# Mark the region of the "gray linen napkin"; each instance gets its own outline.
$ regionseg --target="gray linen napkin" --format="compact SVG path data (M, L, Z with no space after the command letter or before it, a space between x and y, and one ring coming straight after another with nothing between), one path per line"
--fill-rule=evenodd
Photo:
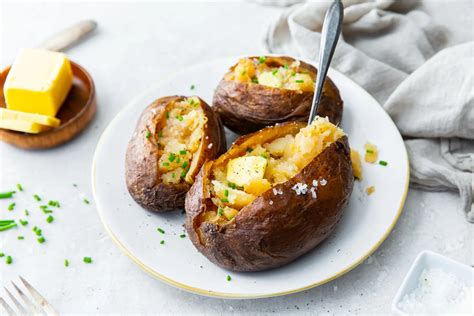
M446 30L434 22L426 13L413 9L417 1L405 0L351 0L343 1L345 9L343 32L332 62L332 67L347 75L363 87L379 101L395 122L403 135L410 159L412 187L430 190L444 190L457 189L460 193L463 209L469 222L474 222L474 207L473 203L474 189L474 41L445 49ZM265 48L271 53L295 55L305 59L316 61L319 51L320 33L326 10L332 1L319 1L294 5L283 12L279 18L270 25L264 39Z

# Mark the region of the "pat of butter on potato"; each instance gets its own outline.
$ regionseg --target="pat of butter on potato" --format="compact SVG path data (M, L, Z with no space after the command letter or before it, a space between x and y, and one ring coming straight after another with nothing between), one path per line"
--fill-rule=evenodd
M8 109L31 113L35 113L53 117L57 114L69 91L72 85L73 77L72 71L70 63L65 54L39 49L24 49L19 55L12 66L6 79L4 87L4 93Z
M252 180L259 179L263 179L265 171L267 164L267 159L259 156L248 156L244 157L240 157L229 161L227 168L227 180L234 183L238 186L243 186L249 184Z

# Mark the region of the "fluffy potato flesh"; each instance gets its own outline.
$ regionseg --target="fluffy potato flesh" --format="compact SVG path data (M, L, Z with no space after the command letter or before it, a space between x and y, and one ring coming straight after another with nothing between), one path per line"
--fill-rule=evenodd
M345 135L343 131L325 118L317 117L312 124L301 129L294 134L280 135L276 138L267 142L243 149L235 156L212 169L211 192L212 200L217 209L206 215L206 219L215 222L225 222L232 219L242 208L249 204L261 194L271 189L276 185L287 181L296 175L327 147ZM225 212L233 214L230 218L225 216Z
M199 152L204 131L204 125L208 121L197 97L191 97L181 101L170 103L166 109L165 115L159 124L156 141L161 153L158 164L162 182L168 184L177 184L183 182L192 183L194 180L187 176L188 171L192 168L193 163L198 157Z
M277 64L272 58L261 56L262 57L244 58L240 60L230 73L227 74L225 79L240 82L258 84L270 87L302 91L314 91L314 86L315 74L307 71L300 68L300 61L295 61L288 64Z

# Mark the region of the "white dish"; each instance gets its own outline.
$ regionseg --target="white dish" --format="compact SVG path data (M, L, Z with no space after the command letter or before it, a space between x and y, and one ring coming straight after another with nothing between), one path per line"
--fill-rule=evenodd
M465 281L467 286L474 287L474 270L473 268L436 253L429 251L423 251L418 255L404 279L392 303L392 311L397 315L409 315L399 308L399 304L405 296L415 290L419 283L420 276L424 270L434 269L436 268L455 275L458 278Z
M380 158L388 162L388 166L364 164L364 179L362 183L356 182L350 202L340 223L330 238L308 254L286 266L265 272L253 273L234 273L226 271L212 264L194 248L189 239L179 237L183 232L184 214L179 211L167 214L153 214L144 210L136 204L128 193L124 178L124 160L126 148L139 116L145 107L158 97L169 95L198 95L211 104L214 89L223 75L238 58L226 58L188 68L157 84L135 99L117 115L101 136L95 153L92 174L92 182L95 200L101 219L109 234L119 247L137 264L152 275L176 287L202 295L231 298L255 298L282 295L305 290L335 279L357 266L379 247L393 228L402 210L408 188L409 176L409 164L403 141L395 125L379 104L365 90L340 73L332 70L328 73L339 89L345 105L342 126L348 135L351 147L363 152L363 146L368 141L379 146ZM376 192L369 197L364 190L371 185L375 186ZM235 134L227 132L228 144L235 138ZM163 235L157 232L158 226L167 232ZM232 281L226 281L227 274L232 276ZM195 90L190 90L191 85L195 86ZM166 240L162 246L160 240Z

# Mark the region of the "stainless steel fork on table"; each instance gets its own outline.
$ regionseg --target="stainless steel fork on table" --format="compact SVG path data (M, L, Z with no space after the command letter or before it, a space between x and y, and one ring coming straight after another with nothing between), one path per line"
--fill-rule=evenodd
M23 287L26 291L22 290L21 287L16 284L12 281L12 292L5 285L4 289L7 295L8 296L2 297L0 295L0 315L59 315L57 311L53 307L38 291L34 289L32 285L20 276ZM7 297L10 299L11 303L9 305Z

